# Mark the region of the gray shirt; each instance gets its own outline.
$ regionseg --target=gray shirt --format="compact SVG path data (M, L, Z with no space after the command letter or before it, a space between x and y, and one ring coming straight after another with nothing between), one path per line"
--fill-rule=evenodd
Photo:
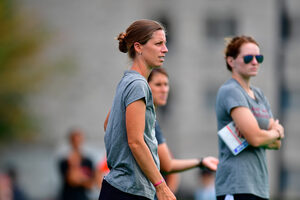
M140 99L144 99L146 106L145 122L144 139L149 149L158 168L159 168L159 160L157 152L157 142L154 129L155 123L155 113L151 90L145 78L136 71L125 71L124 75L117 87L116 93L113 101L105 135L105 145L107 153L107 162L110 169L109 175L105 176L105 180L114 187L124 192L149 198L149 199L153 199L155 194L155 189L153 185L144 174L137 163L129 147L127 139L126 125L125 112L128 105Z
M216 194L217 196L229 194L238 194L245 193L252 194L264 198L269 198L269 189L267 165L265 148L261 147L254 147L250 145L239 154L235 156L231 153L229 149L219 136L219 162L218 169L216 173ZM222 85L218 92L216 103L216 110L218 129L219 130L232 121L233 121L230 114L231 110L236 107L246 107L250 109L255 117L261 129L267 130L269 125L269 119L273 117L269 104L262 91L255 87L250 86L255 95L255 99L251 98L235 79L231 79Z
M156 119L155 128L155 136L158 142L158 145L162 144L166 142L166 140L163 135L162 131L157 120Z

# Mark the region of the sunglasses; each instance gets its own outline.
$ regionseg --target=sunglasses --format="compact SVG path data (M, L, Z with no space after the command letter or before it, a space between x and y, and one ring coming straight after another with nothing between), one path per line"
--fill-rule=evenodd
M258 63L262 63L264 59L264 56L262 55L254 55L256 56L252 55L245 55L243 58L245 64L246 64L250 63L253 59L255 57Z

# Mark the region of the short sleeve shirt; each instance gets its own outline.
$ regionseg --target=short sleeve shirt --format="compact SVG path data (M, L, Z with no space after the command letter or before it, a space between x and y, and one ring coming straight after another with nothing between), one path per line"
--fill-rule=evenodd
M267 165L265 147L257 147L249 146L236 156L234 156L219 136L219 163L216 175L216 192L217 196L229 194L235 194L244 193L253 194L263 198L269 198L269 189ZM260 128L267 130L269 126L269 121L273 116L268 101L260 89L251 86L255 96L255 99L251 98L235 79L230 79L220 87L217 95L216 106L216 110L218 129L219 130L225 126L233 120L230 114L231 110L236 107L246 107L250 109L255 117Z
M130 104L138 100L143 99L146 105L145 122L144 139L147 145L158 168L159 168L159 160L157 152L157 141L155 137L155 132L154 128L155 124L155 113L152 95L150 88L145 78L136 71L125 71L124 75L118 85L111 109L104 140L107 153L107 162L110 169L109 175L105 176L105 180L114 187L124 192L149 198L149 199L153 199L155 194L155 189L153 185L144 174L137 163L129 147L127 139L126 124L125 113L126 115L126 107Z

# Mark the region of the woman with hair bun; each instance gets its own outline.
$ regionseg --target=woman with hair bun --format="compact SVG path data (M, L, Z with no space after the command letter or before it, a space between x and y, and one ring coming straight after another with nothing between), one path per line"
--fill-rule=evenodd
M128 54L132 61L131 70L125 71L124 75L118 85L111 109L107 116L104 125L105 129L105 144L107 155L107 161L110 172L104 178L99 198L101 200L117 200L154 199L155 193L159 200L172 200L176 199L174 195L167 186L159 170L159 160L157 150L157 142L154 129L155 125L155 112L151 90L147 82L147 79L152 69L161 67L167 52L165 31L162 25L155 21L149 20L138 20L131 24L127 29L125 33L120 33L118 37L120 51Z

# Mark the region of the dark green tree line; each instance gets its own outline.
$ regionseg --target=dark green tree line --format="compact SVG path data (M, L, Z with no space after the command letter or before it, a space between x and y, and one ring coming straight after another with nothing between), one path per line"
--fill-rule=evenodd
M0 142L11 140L26 138L35 130L32 121L32 115L30 111L26 109L26 96L35 89L36 86L40 84L47 74L45 67L41 66L40 54L44 47L48 37L38 20L26 13L21 11L14 0L0 0Z

